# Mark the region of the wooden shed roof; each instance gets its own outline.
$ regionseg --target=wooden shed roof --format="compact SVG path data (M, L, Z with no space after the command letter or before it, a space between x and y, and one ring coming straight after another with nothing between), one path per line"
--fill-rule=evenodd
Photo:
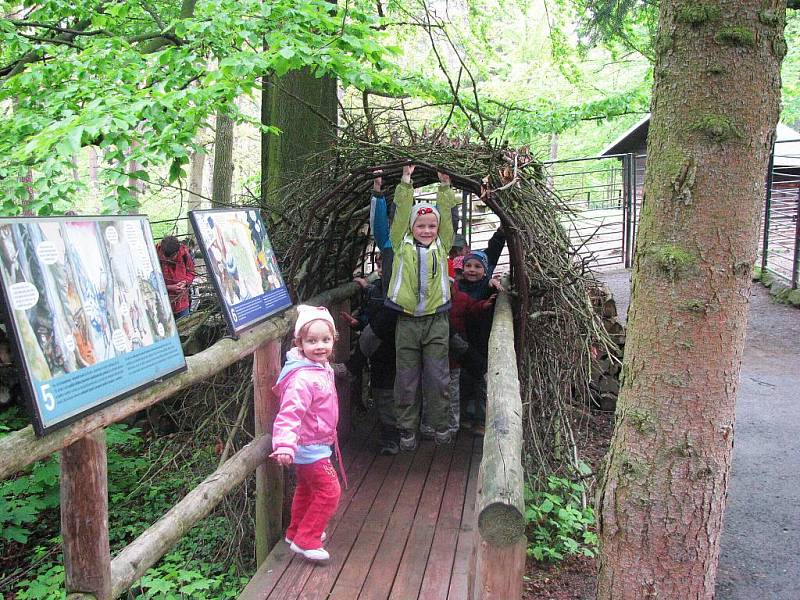
M784 124L779 122L776 129L776 143L774 165L778 167L800 167L800 133ZM633 152L639 152L641 148L645 146L649 126L650 114L648 113L640 120L600 152L597 156L608 156Z

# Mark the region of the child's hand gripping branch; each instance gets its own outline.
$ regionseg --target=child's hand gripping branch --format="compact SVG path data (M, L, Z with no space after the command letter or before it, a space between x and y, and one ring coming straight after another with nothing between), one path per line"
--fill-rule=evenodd
M417 166L412 164L408 164L403 166L403 174L401 178L401 183L411 184L411 177L416 167Z
M500 275L495 275L488 281L488 285L498 291L506 291L500 279Z
M276 451L269 455L279 464L283 466L288 466L292 464L293 460L292 455L284 452Z

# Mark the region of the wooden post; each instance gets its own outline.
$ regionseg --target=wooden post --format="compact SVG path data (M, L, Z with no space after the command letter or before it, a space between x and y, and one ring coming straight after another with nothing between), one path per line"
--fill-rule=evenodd
M331 311L335 321L338 334L338 339L334 351L334 362L344 363L349 359L350 351L350 325L339 315L342 311L350 313L351 309L350 299L347 298L331 306ZM351 424L351 399L350 381L344 378L337 378L337 391L339 399L339 413L338 434L340 442L345 441L349 435Z
M469 582L473 588L468 597L474 600L517 600L522 598L527 542L523 535L516 543L505 546L497 546L476 536L476 550L474 559L475 577Z
M265 456L264 462L256 468L256 488L255 529L257 566L262 563L281 536L284 487L283 468ZM255 432L256 439L266 433L271 435L273 423L279 407L279 398L271 391L281 370L281 340L271 340L254 351L253 359L254 410Z
M507 294L502 292L497 299L488 352L487 418L482 458L478 476L478 486L476 504L477 524L473 559L471 563L470 592L470 600L517 600L521 599L526 547L523 490L524 475L522 468L522 408L514 344L513 316Z
M106 444L105 429L98 429L73 443L62 450L60 468L60 500L61 524L67 593L84 593L93 594L97 600L109 600L111 596L111 564L108 529L108 509Z

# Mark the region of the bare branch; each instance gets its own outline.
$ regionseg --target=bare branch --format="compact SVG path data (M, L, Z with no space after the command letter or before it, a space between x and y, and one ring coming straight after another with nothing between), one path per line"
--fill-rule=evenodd
M57 37L55 38L50 38L40 37L32 35L17 33L17 35L21 37L38 43L45 44L65 45L82 51L83 48L72 42Z
M33 21L9 19L7 20L16 27L23 27L42 28L64 34L71 34L75 36L94 36L108 33L106 30L96 30L86 31L79 29L70 28L44 23Z
M141 0L141 5L143 9L149 14L158 27L162 30L166 30L167 26L161 18L156 9L149 1L145 0Z
M448 84L453 95L453 101L461 110L472 127L486 145L489 146L490 144L483 128L483 121L479 111L479 107L476 107L480 122L476 123L468 110L465 108L458 95L458 91L453 82L449 74L442 58L436 46L436 42L431 28L426 28L431 44L431 47L438 62L441 70L447 80ZM426 6L426 19L430 22L431 16Z

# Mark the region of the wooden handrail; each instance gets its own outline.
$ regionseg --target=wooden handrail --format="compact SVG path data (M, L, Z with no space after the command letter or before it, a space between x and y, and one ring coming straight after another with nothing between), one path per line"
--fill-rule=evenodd
M198 522L208 516L220 501L251 474L259 464L263 463L271 448L271 435L264 435L244 447L170 509L165 515L121 551L111 562L112 599L119 597L154 564L180 540L182 536Z
M253 353L256 349L267 341L281 339L288 331L296 315L294 308L278 316L274 317L246 332L237 340L223 339L204 351L187 358L187 371L131 396L77 421L42 438L36 438L31 425L0 439L0 482L23 468L64 448L91 432L119 421L205 379ZM309 299L306 303L316 305L331 304L353 296L360 288L356 283L348 283Z
M476 511L478 519L470 595L471 600L516 600L521 598L525 561L524 472L522 466L522 407L514 342L513 315L507 293L500 293L497 298L488 352L486 430L483 445L483 455L479 471Z
M118 421L218 372L253 353L266 352L267 360L277 364L254 366L254 381L262 396L267 383L261 380L280 369L279 343L293 323L297 310L292 309L244 333L239 340L224 339L202 352L187 359L187 372L134 395L43 438L36 439L30 426L0 439L0 480L60 449L73 460L62 460L62 491L66 489L69 497L62 499L62 530L64 537L68 600L109 600L120 596L171 548L199 521L207 517L222 499L254 471L265 465L265 458L271 447L270 420L264 408L268 398L256 398L257 437L222 465L121 552L112 562L108 552L108 507L100 501L107 497L103 427ZM308 305L339 304L349 312L349 298L361 289L354 283L348 283L308 300ZM98 525L91 535L99 540L87 540L87 528L68 529L72 523L84 523L89 511L97 509L91 516ZM63 483L83 479L85 494L89 499L80 506L71 486ZM257 525L268 530L278 522L280 515L271 515L268 510ZM264 485L265 471L262 467L257 478L262 480L257 501L264 504L269 489ZM269 531L262 538L270 538Z

